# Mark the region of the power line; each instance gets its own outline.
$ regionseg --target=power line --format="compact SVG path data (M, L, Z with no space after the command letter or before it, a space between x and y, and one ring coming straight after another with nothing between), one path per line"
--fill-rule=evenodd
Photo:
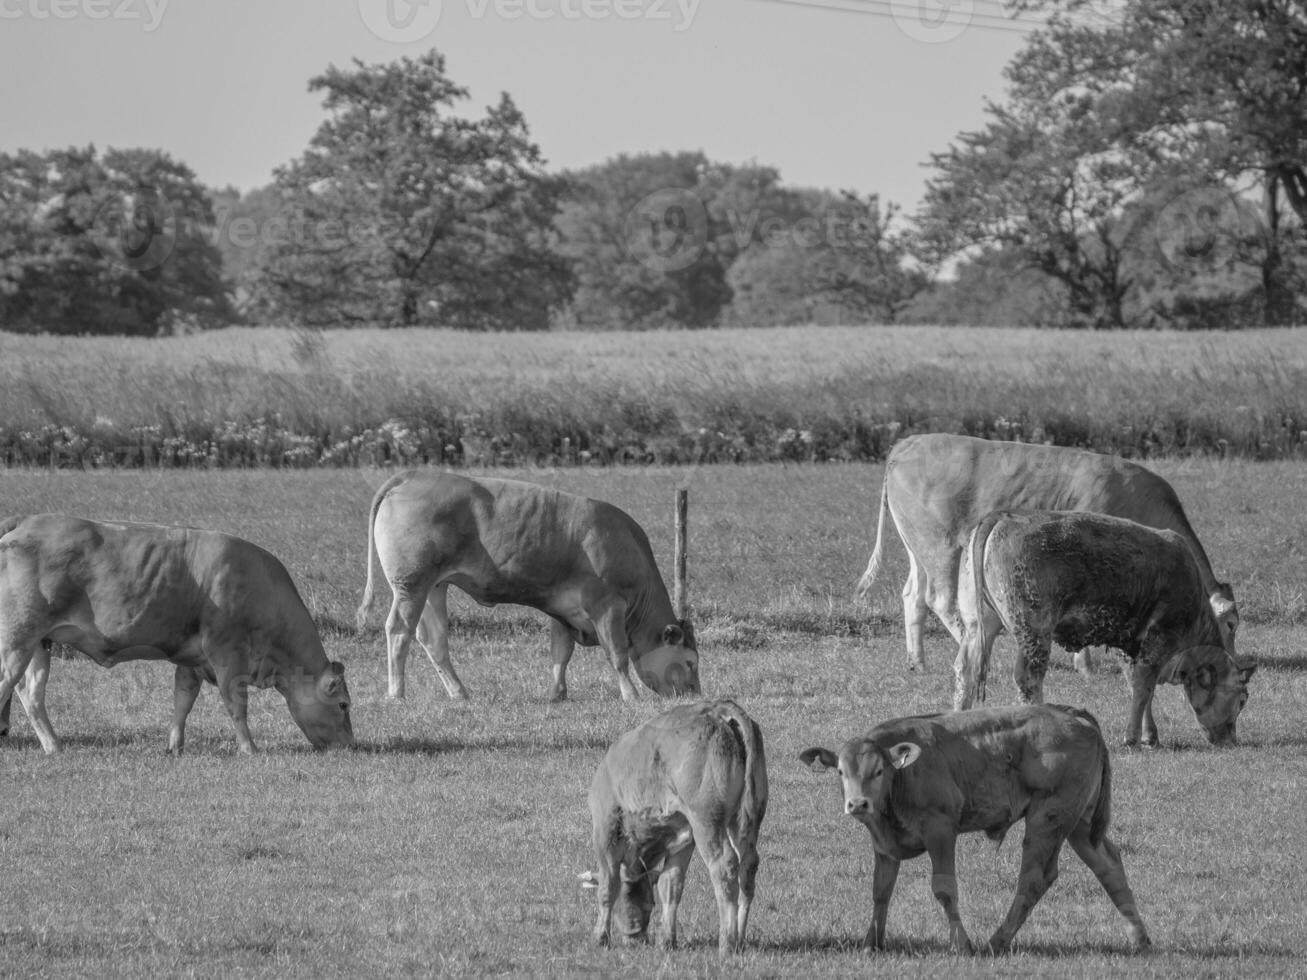
M1021 15L1010 16L1005 13L1003 4L994 0L974 0L972 7L991 7L995 12L977 10L961 15L955 20L950 19L954 8L962 5L963 0L938 8L931 29L955 27L1028 34L1047 25L1048 20ZM761 2L803 7L811 9L860 14L892 19L901 25L905 22L916 20L924 26L930 22L923 15L926 11L924 3L914 3L907 0L754 0ZM1096 16L1090 14L1089 19L1109 24L1114 22L1107 14ZM1084 25L1084 13L1078 22Z

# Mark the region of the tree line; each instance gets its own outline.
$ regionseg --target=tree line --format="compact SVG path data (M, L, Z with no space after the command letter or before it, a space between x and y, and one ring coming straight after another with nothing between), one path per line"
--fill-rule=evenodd
M435 325L477 330L902 322L1090 327L1234 327L1301 322L1307 302L1307 11L1289 0L1129 0L1108 19L1091 0L1018 0L1013 7L1045 18L1006 70L1006 95L986 106L985 124L932 156L924 200L910 216L874 195L787 186L769 165L719 163L696 151L620 156L589 168L559 173L548 170L523 116L506 93L478 119L457 112L469 93L449 78L440 54L329 69L308 84L323 97L324 120L302 155L275 170L272 184L247 192L203 188L190 168L161 151L82 148L0 155L0 329L35 332L161 334L243 322L316 326Z

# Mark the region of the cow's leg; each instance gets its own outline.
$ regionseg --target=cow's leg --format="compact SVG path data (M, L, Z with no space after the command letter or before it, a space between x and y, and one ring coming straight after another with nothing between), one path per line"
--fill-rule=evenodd
M601 613L593 618L596 633L599 643L608 654L612 665L618 676L619 687L623 701L635 700L638 694L631 677L630 648L625 625L626 602L619 598L614 598L605 607Z
M199 671L179 664L175 669L174 682L174 709L172 725L169 736L168 753L179 757L183 753L186 721L198 697L202 684L202 680Z
M3 703L0 707L0 737L6 737L9 730L12 699L11 695L5 698Z
M743 949L746 939L747 924L756 887L756 877L760 861L756 846L757 828L756 823L752 833L743 836L736 844L736 850L739 857L739 888L736 915L736 935L738 948Z
M1062 844L1068 834L1058 815L1051 807L1036 805L1027 812L1023 844L1021 869L1014 899L1003 922L988 941L991 952L1002 953L1008 949L1015 935L1027 919L1031 911L1058 877L1058 859Z
M887 914L899 871L901 861L875 851L873 878L873 912L872 921L865 939L865 944L870 948L879 950L885 947Z
M1017 647L1017 654L1014 664L1013 675L1019 701L1024 704L1040 704L1044 702L1043 685L1051 650L1051 637L1032 629L1018 626L1012 630Z
M1074 851L1095 875L1118 910L1127 919L1129 940L1136 949L1144 949L1152 945L1139 914L1132 891L1129 886L1119 851L1110 839L1105 836L1096 848L1091 842L1089 823L1081 821L1068 839Z
M1088 678L1094 674L1094 666L1091 649L1087 648L1083 648L1074 653L1073 657L1074 669L1084 677Z
M658 882L659 901L662 907L662 928L659 938L659 945L669 949L675 948L677 940L676 924L679 905L682 896L686 872L695 851L694 841L688 835L683 846L669 848L665 861L664 867Z
M958 603L957 581L961 563L961 549L953 549L949 553L945 568L933 574L926 572L926 601L948 631L955 642L961 642L964 630L964 625Z
M37 649L43 649L40 644L33 644L22 638L0 632L0 703L4 706L0 721L6 735L8 730L10 707L14 692L23 681L24 675Z
M943 909L949 925L951 950L957 954L969 955L973 954L973 947L960 919L955 864L955 849L956 835L952 826L933 826L926 830L925 841L932 865L931 889Z
M412 591L395 585L392 604L386 623L388 680L388 697L402 700L405 696L405 668L410 648L422 618L429 590Z
M928 609L926 598L926 578L924 572L912 551L908 549L909 571L902 592L906 646L906 664L909 671L924 670L924 625Z
M570 628L559 620L550 619L550 633L552 664L552 685L549 698L553 702L564 701L567 697L566 671L575 647L575 640Z
M20 700L44 751L50 754L58 752L61 746L49 720L45 704L45 693L50 671L50 651L43 645L39 645L33 654L24 675L16 687Z
M244 644L244 649L227 647L222 641L207 637L202 643L205 656L213 668L217 687L234 725L238 749L241 754L252 754L257 750L248 725L248 691L249 675L243 672L249 663L248 644Z
M456 673L449 658L448 635L449 618L447 605L448 587L448 583L435 585L430 591L419 622L415 637L431 659L439 677L451 699L468 700L468 692ZM404 670L400 669L400 687L402 692Z
M1130 747L1139 744L1144 722L1145 715L1151 715L1151 704L1157 681L1157 671L1144 659L1137 659L1127 675L1131 692L1131 704L1123 743ZM1156 744L1157 736L1156 725L1151 724L1150 739L1144 744Z
M626 844L621 834L620 813L614 810L594 818L592 839L598 865L597 899L599 908L593 933L596 944L607 947L610 943L612 912L617 900L621 884L620 867Z
M707 866L715 896L719 917L719 954L726 955L739 947L739 937L737 931L737 911L739 892L739 860L734 848L730 843L725 827L707 823L695 817L691 817L691 827L694 839Z

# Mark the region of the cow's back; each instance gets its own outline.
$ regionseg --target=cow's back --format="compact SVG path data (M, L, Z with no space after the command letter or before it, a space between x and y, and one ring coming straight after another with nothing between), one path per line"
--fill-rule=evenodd
M145 644L172 653L206 627L262 637L274 648L304 659L302 666L319 668L326 660L316 628L285 566L272 554L248 541L217 531L133 522L105 522L54 514L28 516L11 529L0 545L0 572L6 576L5 586L12 589L10 566L25 576L35 573L51 619L69 618L90 628L86 633L100 653Z
M1182 629L1197 621L1206 626L1206 641L1220 646L1219 632L1191 549L1177 532L1153 529L1125 519L1090 513L1041 512L1005 515L995 524L984 551L984 583L1010 627L1023 618L1043 628L1054 628L1057 641L1071 651L1098 644L1127 650L1145 623L1160 616L1168 629Z
M712 806L729 813L738 806L744 790L743 778L746 750L741 737L723 716L716 701L676 706L624 734L609 749L602 768L613 789L615 803L627 812L649 807L694 807L698 801L711 801Z
M389 489L378 510L378 549L388 570L439 568L444 577L483 601L543 604L559 584L593 577L620 591L647 586L653 558L646 534L632 518L611 504L521 481L492 478L474 479L451 473L414 471Z
M1099 784L1106 748L1097 720L1087 711L1058 705L1040 704L961 711L896 719L879 726L866 736L886 751L899 742L914 742L923 748L921 760L899 773L906 794L899 799L903 817L930 811L954 814L960 832L1001 831L1020 819L1034 796L1068 793L1080 808L1091 802Z
M941 536L953 545L961 548L971 527L991 511L1067 510L1101 513L1126 518L1151 527L1174 529L1196 544L1196 538L1173 489L1162 477L1139 465L1116 456L1072 448L997 441L945 434L912 435L898 444L890 455L889 488L890 505L896 514L909 514L908 526L927 536Z

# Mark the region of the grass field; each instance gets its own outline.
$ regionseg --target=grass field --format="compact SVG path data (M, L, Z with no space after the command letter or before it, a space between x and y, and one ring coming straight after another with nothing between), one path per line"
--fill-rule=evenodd
M516 465L589 460L658 462L877 461L899 435L917 431L952 431L1150 456L1199 453L1262 459L1307 457L1307 349L1301 330L1265 330L1201 335L1149 332L1087 332L909 327L808 327L636 333L473 334L433 330L355 330L317 333L269 329L235 329L170 339L33 337L0 333L0 463L82 468L107 466L333 466L375 462Z
M1161 751L1120 750L1125 686L1110 669L1084 681L1056 659L1047 695L1094 710L1114 747L1114 830L1157 952L1129 957L1120 920L1090 874L1067 850L1061 877L1022 930L1014 956L965 962L950 957L925 858L905 865L890 914L890 950L874 955L856 948L869 922L871 851L866 833L841 816L834 779L811 774L794 759L809 744L831 745L888 717L943 708L950 702L952 644L941 631L927 637L928 674L904 673L898 592L906 565L899 544L868 608L849 597L868 554L881 467L864 465L528 470L517 475L619 502L649 528L656 552L668 568L672 489L691 488L691 583L706 695L734 694L764 727L772 787L749 950L719 964L711 890L696 858L682 909L682 951L591 949L594 894L578 889L575 874L592 866L584 791L606 745L664 705L649 698L624 706L598 651L579 650L571 669L571 703L548 705L547 629L537 614L454 603L453 657L474 701L451 704L425 660L411 659L407 703L385 701L380 604L362 636L347 627L362 588L365 509L380 471L60 473L0 470L0 511L42 510L198 524L246 535L284 558L323 628L330 655L346 661L359 751L313 754L275 693L254 694L250 724L265 753L242 759L213 689L201 693L182 760L165 757L172 671L157 664L129 664L107 672L81 660L54 663L49 713L69 749L56 758L42 756L20 710L0 760L7 797L0 816L0 976L249 976L528 975L1102 977L1300 976L1307 943L1302 805L1307 786L1307 601L1307 466L1188 460L1157 464L1179 491L1220 575L1233 580L1244 616L1240 649L1260 658L1236 750L1209 749L1177 688L1158 692ZM997 849L979 835L959 842L963 918L974 937L985 938L1001 918L1014 888L1020 833ZM1010 702L1007 642L1000 640L992 702Z

